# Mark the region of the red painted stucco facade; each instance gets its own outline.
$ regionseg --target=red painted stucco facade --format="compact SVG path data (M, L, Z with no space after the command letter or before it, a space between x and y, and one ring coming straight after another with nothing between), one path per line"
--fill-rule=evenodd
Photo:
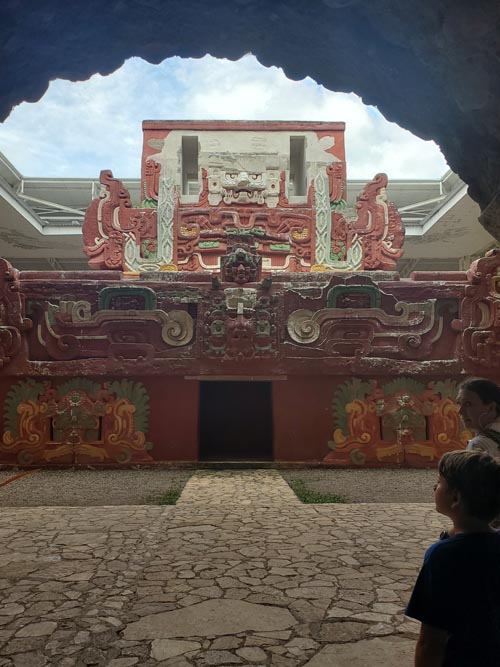
M3 432L0 463L10 465L152 465L214 459L259 459L337 466L433 466L444 451L464 447L469 436L459 421L455 397L458 384L468 373L498 379L500 372L500 254L492 252L472 265L468 272L418 273L403 281L395 269L403 250L404 229L396 208L385 197L386 176L379 173L360 195L354 212L345 209L346 177L342 124L300 123L146 122L144 128L141 204L134 207L126 190L108 171L101 174L102 195L90 203L82 235L92 270L84 272L19 272L2 259L0 285L0 401Z

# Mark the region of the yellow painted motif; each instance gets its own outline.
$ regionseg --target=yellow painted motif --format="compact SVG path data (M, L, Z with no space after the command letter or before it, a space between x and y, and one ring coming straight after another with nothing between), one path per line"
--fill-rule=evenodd
M0 448L5 453L12 453L20 465L57 462L72 463L110 463L151 462L152 458L147 451L151 446L142 430L136 430L135 422L136 406L127 398L117 396L103 387L97 396L89 395L81 389L71 391L62 396L50 389L40 395L38 401L29 399L23 400L17 405L17 429L5 430Z

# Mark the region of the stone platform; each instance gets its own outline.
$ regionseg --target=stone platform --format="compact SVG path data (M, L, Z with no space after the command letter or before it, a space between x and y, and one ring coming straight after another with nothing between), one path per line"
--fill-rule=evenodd
M204 667L210 665L265 665L280 667L410 667L418 624L404 618L402 613L427 545L434 541L443 524L431 504L302 505L275 470L199 471L188 482L176 507L135 506L74 508L4 508L0 517L0 643L0 667L79 667L85 665L116 667Z

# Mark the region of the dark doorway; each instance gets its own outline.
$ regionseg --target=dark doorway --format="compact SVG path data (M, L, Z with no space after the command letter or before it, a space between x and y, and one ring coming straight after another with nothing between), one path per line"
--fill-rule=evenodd
M272 460L273 456L272 446L273 440L272 415L272 391L271 382L206 381L200 383L199 434L200 460Z

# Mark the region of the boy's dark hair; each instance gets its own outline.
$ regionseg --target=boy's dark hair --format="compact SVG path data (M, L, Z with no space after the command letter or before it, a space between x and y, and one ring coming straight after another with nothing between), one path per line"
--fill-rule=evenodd
M494 381L483 379L477 379L472 379L464 381L459 387L459 392L463 390L470 391L478 395L482 402L485 404L495 403L497 415L500 415L500 387Z
M439 463L439 473L446 481L450 488L460 493L461 500L469 514L473 517L490 522L500 514L500 461L484 452L459 450L445 453Z

